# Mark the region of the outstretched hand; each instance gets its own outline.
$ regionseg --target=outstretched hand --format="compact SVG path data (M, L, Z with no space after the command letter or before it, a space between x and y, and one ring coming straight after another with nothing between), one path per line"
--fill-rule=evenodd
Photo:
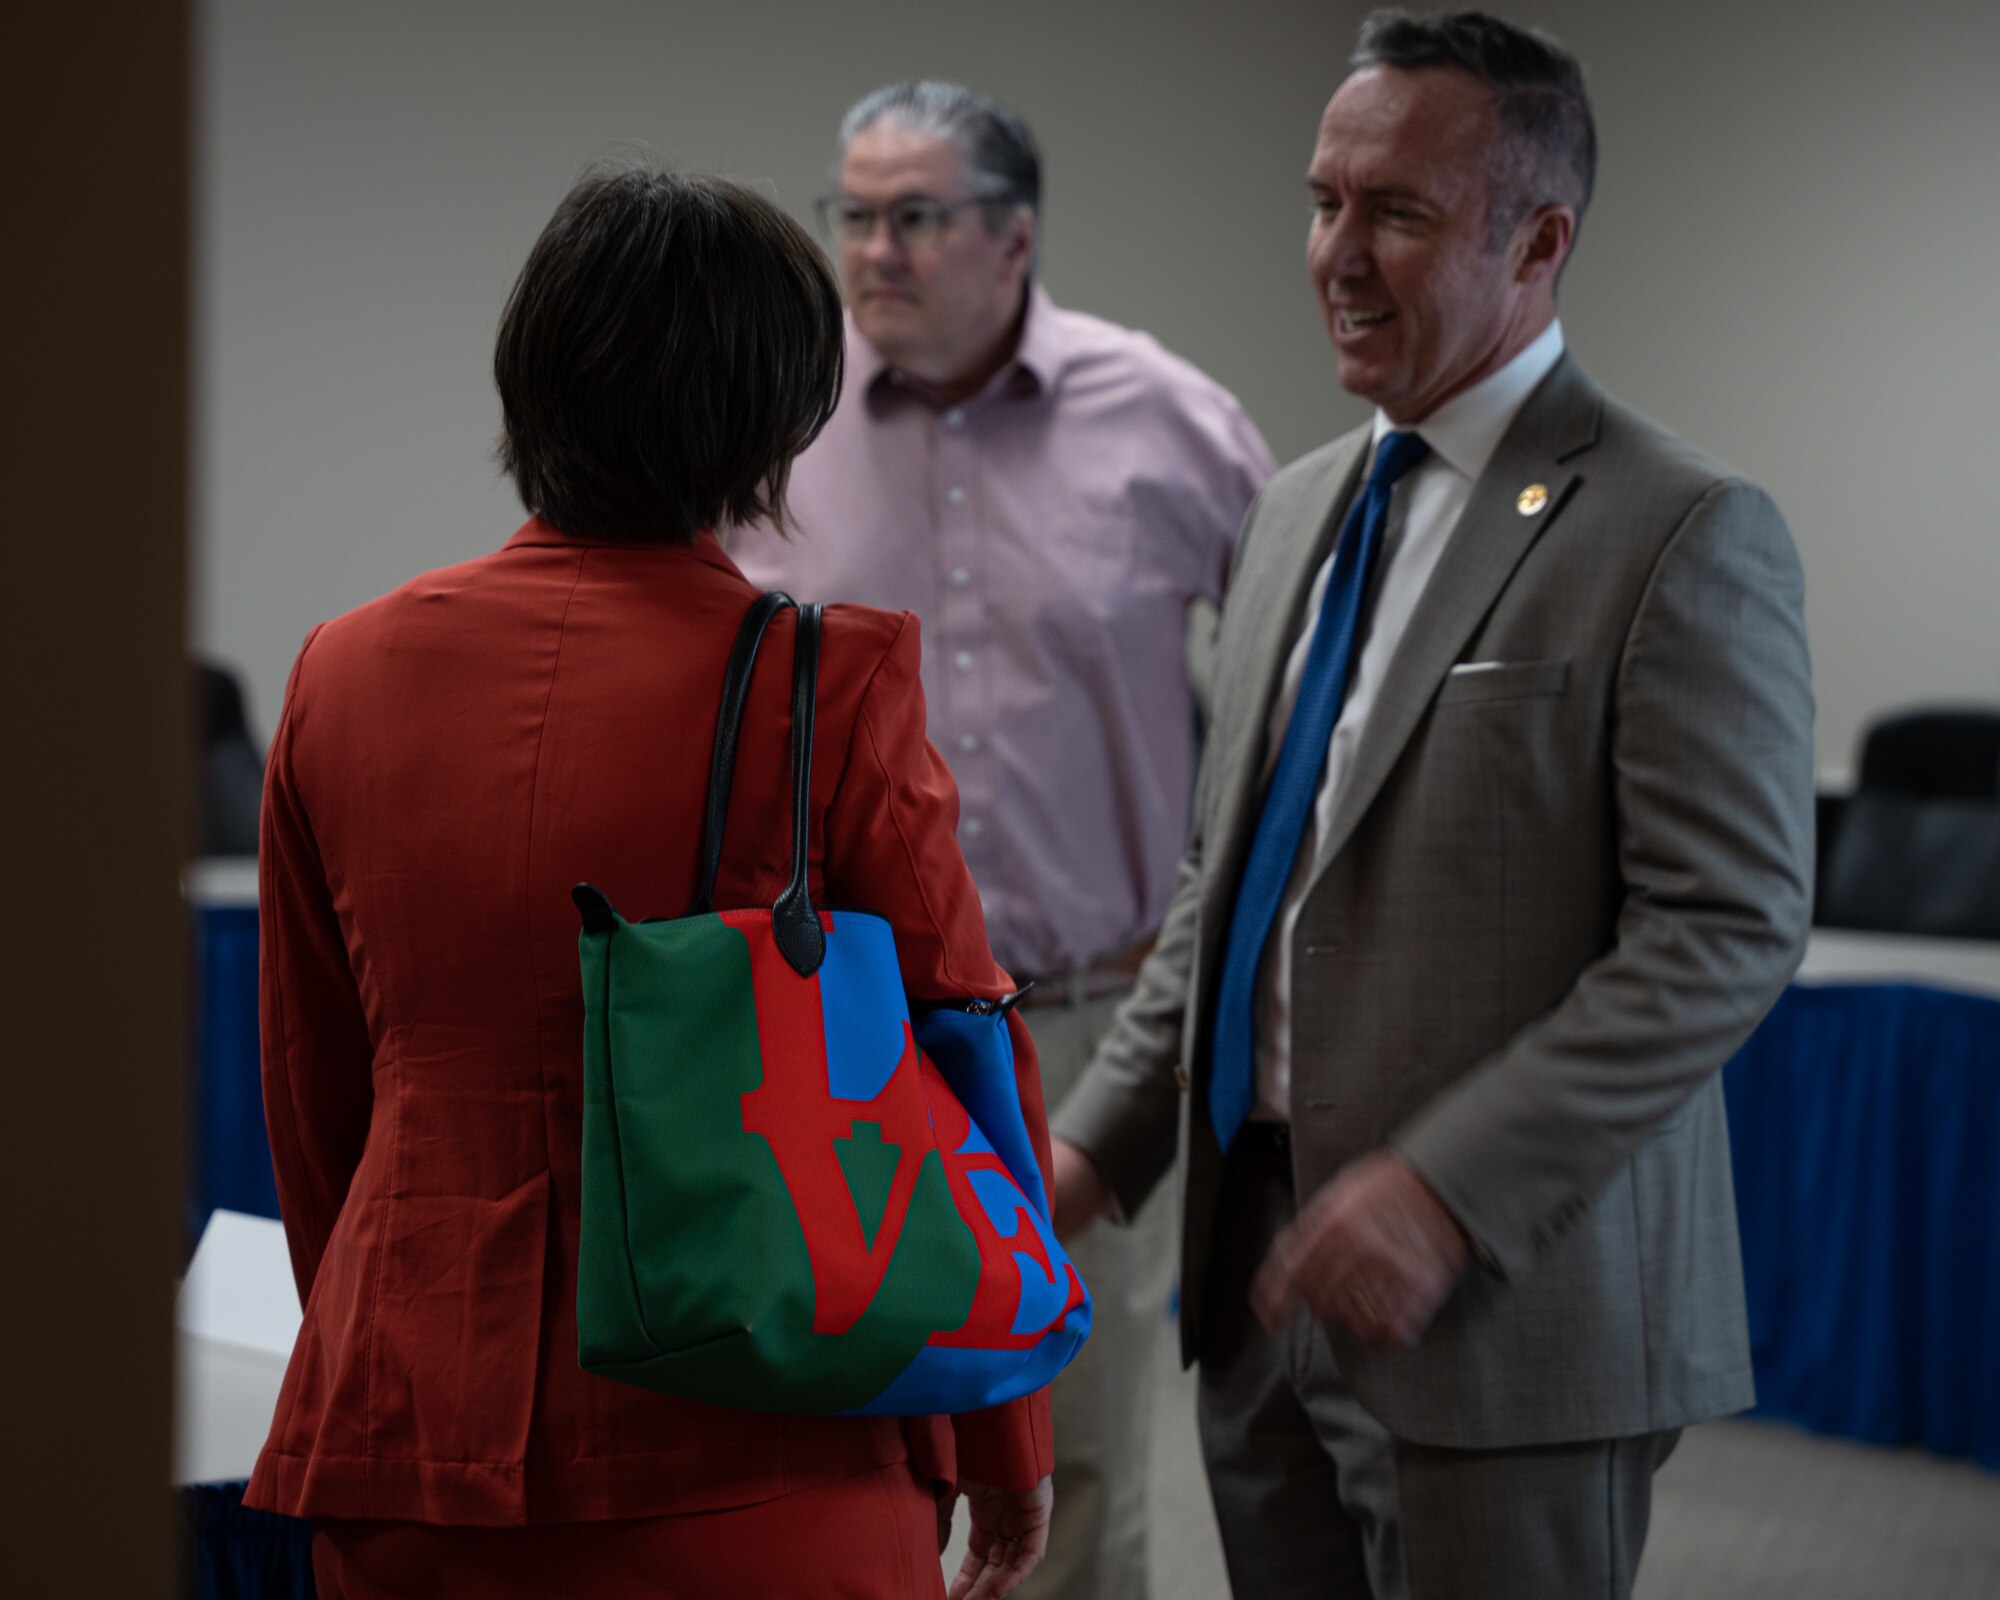
M1040 1562L1046 1550L1053 1499L1052 1480L1045 1476L1031 1490L1009 1491L962 1481L960 1485L970 1511L970 1535L965 1557L949 1591L947 1600L995 1600L1012 1592Z

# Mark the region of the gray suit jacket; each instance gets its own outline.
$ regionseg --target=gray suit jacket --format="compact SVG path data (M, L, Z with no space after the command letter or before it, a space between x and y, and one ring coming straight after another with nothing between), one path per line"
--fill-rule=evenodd
M1310 1195L1350 1159L1386 1143L1402 1151L1459 1217L1482 1256L1415 1349L1373 1353L1337 1337L1337 1357L1360 1399L1398 1436L1447 1447L1494 1448L1664 1430L1743 1407L1753 1397L1720 1070L1795 971L1809 923L1813 807L1812 708L1798 560L1780 514L1760 489L1614 401L1566 357L1529 398L1474 490L1385 677L1294 935L1292 1109L1297 1192ZM1215 715L1178 891L1156 951L1054 1130L1089 1152L1129 1211L1181 1153L1183 1357L1197 1359L1221 1163L1206 1111L1207 1030L1230 909L1259 809L1266 722L1312 576L1329 547L1367 451L1362 429L1294 463L1269 484L1248 519L1218 644ZM1548 501L1531 516L1518 509L1521 490L1541 484Z

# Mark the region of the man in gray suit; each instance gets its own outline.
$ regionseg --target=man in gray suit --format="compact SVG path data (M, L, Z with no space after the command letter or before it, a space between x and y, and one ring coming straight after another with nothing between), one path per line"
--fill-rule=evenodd
M1311 167L1308 263L1345 388L1376 404L1375 422L1281 471L1249 512L1219 641L1214 719L1179 889L1157 948L1055 1131L1059 1223L1133 1210L1182 1154L1182 1350L1201 1362L1200 1429L1232 1583L1238 1595L1625 1596L1645 1537L1653 1472L1687 1424L1741 1408L1753 1397L1719 1071L1795 970L1808 924L1812 812L1811 701L1798 560L1777 509L1755 486L1604 394L1565 352L1554 289L1591 192L1596 139L1577 63L1552 43L1475 12L1424 21L1378 12L1322 121Z

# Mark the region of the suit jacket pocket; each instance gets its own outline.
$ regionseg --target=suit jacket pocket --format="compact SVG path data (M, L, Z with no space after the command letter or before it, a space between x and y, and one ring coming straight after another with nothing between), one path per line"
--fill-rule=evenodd
M1563 694L1567 688L1570 663L1566 660L1529 661L1462 664L1449 672L1433 701L1435 707L1490 701L1545 697Z

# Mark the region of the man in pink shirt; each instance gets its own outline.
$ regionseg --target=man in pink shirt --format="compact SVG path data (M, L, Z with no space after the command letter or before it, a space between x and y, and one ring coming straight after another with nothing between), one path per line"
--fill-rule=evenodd
M1033 135L1006 107L956 84L901 83L865 96L842 121L834 187L821 212L839 252L849 312L846 385L836 417L796 465L788 498L801 532L789 543L764 526L739 531L731 549L751 578L807 598L912 610L922 619L930 736L950 762L961 793L960 841L981 891L994 951L1018 981L1038 984L1027 1002L1052 1110L1090 1059L1170 903L1187 827L1195 725L1185 649L1189 606L1220 598L1236 528L1274 463L1233 396L1144 334L1056 306L1035 281L1041 170ZM1144 1496L1154 1343L1172 1268L1170 1208L1154 1203L1120 1229L1094 1229L1071 1249L1097 1301L1094 1336L1056 1387L1056 1512L1047 1559L1020 1594L1139 1600L1145 1595Z

